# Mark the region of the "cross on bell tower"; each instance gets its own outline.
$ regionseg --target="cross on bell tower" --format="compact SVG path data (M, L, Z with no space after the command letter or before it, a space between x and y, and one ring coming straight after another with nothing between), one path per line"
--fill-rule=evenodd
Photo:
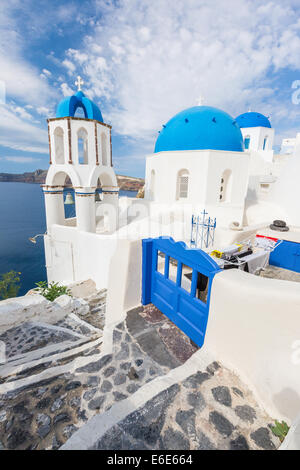
M77 77L77 81L76 79L75 84L78 88L78 91L81 91L81 87L84 83L84 82L80 76L79 74Z

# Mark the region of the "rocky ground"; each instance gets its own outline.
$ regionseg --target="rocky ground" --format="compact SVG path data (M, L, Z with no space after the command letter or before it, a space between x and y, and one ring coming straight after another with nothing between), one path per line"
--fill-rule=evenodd
M279 440L272 435L269 426L271 420L258 406L253 397L237 377L217 363L214 363L203 372L192 375L183 381L173 385L152 398L142 407L130 414L102 436L93 448L100 450L104 449L113 450L121 449L190 450L275 450L279 444Z
M86 424L95 415L106 416L120 401L126 400L155 379L168 375L172 370L185 363L198 349L186 336L152 305L135 309L128 312L126 320L113 329L113 345L111 354L101 354L102 345L101 330L104 324L105 304L105 292L89 295L90 312L78 321L73 317L68 318L46 331L27 324L24 337L19 329L4 333L13 357L17 353L42 355L45 341L55 349L64 343L63 354L57 355L57 351L45 357L43 361L26 369L22 364L15 374L5 378L0 388L0 449L58 449L80 428L84 431ZM269 424L274 421L263 412L248 389L234 374L215 362L209 368L168 387L163 392L156 394L143 406L128 415L98 440L94 448L103 449L189 449L207 448L230 449L274 449L280 444L270 433ZM84 346L77 347L78 335L83 336ZM43 378L44 372L55 371L52 377ZM84 361L84 365L78 365L78 358ZM61 338L62 333L72 337Z

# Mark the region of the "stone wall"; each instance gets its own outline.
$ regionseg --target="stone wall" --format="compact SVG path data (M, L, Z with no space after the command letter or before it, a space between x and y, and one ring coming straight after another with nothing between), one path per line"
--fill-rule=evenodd
M87 308L85 302L79 299L75 299L65 295L58 297L54 302L50 302L41 295L37 294L8 299L0 302L0 334L4 333L7 330L28 321L33 321L44 322L52 324L64 319L69 313L80 313Z

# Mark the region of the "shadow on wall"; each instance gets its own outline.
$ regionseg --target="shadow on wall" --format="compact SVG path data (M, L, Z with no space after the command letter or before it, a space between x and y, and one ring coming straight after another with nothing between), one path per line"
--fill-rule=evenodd
M300 395L294 390L290 388L284 388L280 393L276 394L273 395L273 401L276 407L280 413L284 416L288 415L289 414L289 410L291 407L295 410L299 409L299 414L300 412ZM299 370L298 373L299 375Z

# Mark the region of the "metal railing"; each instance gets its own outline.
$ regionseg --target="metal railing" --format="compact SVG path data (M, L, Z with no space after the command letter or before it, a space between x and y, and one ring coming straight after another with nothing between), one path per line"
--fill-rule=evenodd
M198 216L192 215L191 225L191 229L190 248L208 248L213 245L214 241L216 225L216 218L209 217L207 212L205 210Z

